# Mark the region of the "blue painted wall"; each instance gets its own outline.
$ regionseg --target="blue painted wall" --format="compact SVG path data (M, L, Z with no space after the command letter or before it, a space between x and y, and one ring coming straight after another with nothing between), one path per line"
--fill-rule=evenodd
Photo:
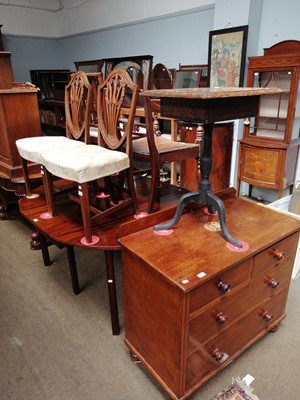
M208 41L209 31L213 29L214 9L190 12L180 15L154 19L140 23L135 23L122 26L57 39L25 37L13 35L5 35L4 40L5 49L11 53L15 81L30 81L29 69L47 69L66 68L74 70L74 61L146 54L154 55L154 63L163 63L169 67L178 67L179 63L191 64L198 63L207 63L208 51Z

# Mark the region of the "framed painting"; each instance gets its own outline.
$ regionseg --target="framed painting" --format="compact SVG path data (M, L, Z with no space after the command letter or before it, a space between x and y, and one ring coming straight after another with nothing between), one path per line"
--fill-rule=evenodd
M208 81L210 87L236 87L243 86L246 53L248 30L248 25L220 30L210 31L209 36L208 65Z

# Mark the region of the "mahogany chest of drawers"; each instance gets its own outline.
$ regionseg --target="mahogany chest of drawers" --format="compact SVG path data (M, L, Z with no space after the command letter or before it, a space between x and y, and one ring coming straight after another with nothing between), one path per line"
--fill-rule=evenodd
M143 229L121 238L123 265L124 295L125 341L130 350L149 370L164 388L172 399L186 399L210 378L217 373L252 344L269 331L275 329L285 317L285 309L292 269L299 236L300 223L295 219L264 207L241 199L229 198L225 202L228 229L234 237L247 243L250 247L245 251L231 250L219 231L210 230L219 218L205 214L203 209L183 215L171 235L157 235L152 227L143 222Z

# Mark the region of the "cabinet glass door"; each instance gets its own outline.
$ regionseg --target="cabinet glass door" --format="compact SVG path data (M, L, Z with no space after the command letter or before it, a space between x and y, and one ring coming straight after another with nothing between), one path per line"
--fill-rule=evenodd
M264 138L276 139L282 141L287 141L287 122L289 102L292 77L292 73L291 69L286 71L277 71L255 72L253 78L253 87L270 88L279 88L284 91L278 94L263 96L261 96L258 116L251 119L249 135Z
M298 81L295 97L295 110L294 117L292 125L291 134L291 140L294 140L299 138L300 136L300 92L299 83Z

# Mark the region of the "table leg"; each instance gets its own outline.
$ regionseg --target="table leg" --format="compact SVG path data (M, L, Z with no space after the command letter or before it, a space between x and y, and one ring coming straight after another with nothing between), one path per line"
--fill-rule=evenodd
M116 291L115 276L114 267L113 250L104 250L105 258L107 278L109 300L111 317L112 329L112 335L120 335L120 329L118 311L117 296Z
M69 265L70 272L72 284L73 292L76 296L77 295L80 293L80 289L78 277L76 262L74 250L74 247L72 246L67 246L67 253Z
M154 230L158 231L170 229L175 226L178 222L186 205L190 203L195 203L207 205L211 211L218 211L221 229L224 238L234 246L240 248L243 246L241 242L235 239L229 234L226 223L225 207L223 201L213 194L211 190L210 174L211 174L213 158L212 157L212 138L213 124L204 124L204 147L200 162L201 179L198 192L194 192L183 195L180 199L173 219L167 224L154 225Z

